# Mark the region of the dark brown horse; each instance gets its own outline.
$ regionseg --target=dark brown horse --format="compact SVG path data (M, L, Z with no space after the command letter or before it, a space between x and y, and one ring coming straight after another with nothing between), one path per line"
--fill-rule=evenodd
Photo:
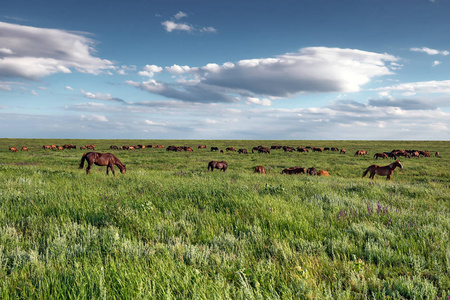
M223 171L224 173L228 167L228 165L226 161L210 161L208 165L208 171L211 167L211 171L215 170L213 169L215 168Z
M375 159L382 158L388 158L388 155L385 153L376 153L375 155L374 153L374 157Z
M89 152L83 154L79 167L81 170L84 166L85 159L88 163L86 170L86 174L89 174L93 164L100 166L107 166L106 174L109 174L109 170L110 168L114 176L115 174L113 166L115 165L119 168L121 173L125 174L126 170L126 166L116 157L110 153L105 153Z
M364 172L362 176L363 177L369 172L371 173L370 174L369 178L374 179L375 174L382 176L387 176L386 180L389 180L395 169L397 167L403 168L403 167L399 160L396 160L396 161L392 163L389 165L381 167L381 166L376 165L372 165L367 168Z

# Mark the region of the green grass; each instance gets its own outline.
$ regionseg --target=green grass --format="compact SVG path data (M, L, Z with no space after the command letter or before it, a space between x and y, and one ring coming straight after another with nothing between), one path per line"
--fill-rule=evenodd
M450 191L450 142L400 141L208 141L64 140L0 139L0 298L5 299L269 299L313 298L320 299L446 299L450 294ZM394 149L415 149L441 153L439 157L414 159L400 158L405 169L396 169L390 182L377 175L373 181L360 176L370 164L386 165L393 161L372 159L374 153ZM98 152L113 152L127 167L127 174L106 175L106 167L93 166L90 176L77 167L84 152L79 146L95 143ZM347 155L327 151L323 153L286 153L282 150L273 150L271 155L257 154L218 153L209 151L210 146L244 148L250 151L253 146L285 145L347 148ZM110 145L131 145L156 144L190 146L195 152L169 152L164 149L142 149L131 151L109 150ZM330 177L311 177L303 175L280 175L281 169L294 166L329 170ZM53 151L41 149L43 144L76 143L77 150ZM227 160L229 167L226 172L206 171L209 160ZM27 146L31 151L12 153L7 151L9 146ZM258 164L266 167L267 175L254 174L253 170ZM355 150L369 150L369 157L354 157ZM197 149L198 144L207 144L207 149Z

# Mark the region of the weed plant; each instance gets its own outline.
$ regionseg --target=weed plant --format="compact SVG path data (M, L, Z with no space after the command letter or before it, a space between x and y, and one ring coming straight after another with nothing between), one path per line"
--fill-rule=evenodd
M450 192L450 142L394 141L226 141L74 140L0 139L0 299L336 299L448 299L450 295ZM372 164L387 165L393 160L373 160L373 154L395 149L429 150L433 157L401 158L404 169L396 169L390 181L378 176L373 180L361 177L363 171ZM98 152L111 152L127 165L127 174L106 175L106 167L93 166L90 175L77 168L84 150L78 148L87 144L95 144ZM338 152L304 153L272 150L270 155L250 152L257 145L317 146L347 148L347 155ZM110 150L109 145L138 145L160 144L193 147L193 152L175 152L151 148L130 151ZM295 166L328 170L331 177L314 177L303 175L280 175L282 169ZM229 167L226 172L207 171L209 160L227 160ZM210 152L210 146L246 148L250 154ZM54 151L42 149L42 144L77 144L77 150ZM265 166L267 175L254 174L256 165ZM355 150L368 150L368 157L354 157ZM16 153L8 152L10 145L19 149ZM28 146L29 152L21 152L20 146ZM206 144L208 149L196 149L199 144Z

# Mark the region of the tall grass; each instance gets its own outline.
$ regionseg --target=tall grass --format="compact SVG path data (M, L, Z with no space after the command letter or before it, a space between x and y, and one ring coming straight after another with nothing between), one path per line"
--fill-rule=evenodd
M302 298L359 299L363 298L386 299L446 299L450 294L450 245L449 142L301 141L84 141L24 140L0 139L0 298L5 299L85 299L161 299L277 299ZM42 145L73 143L79 146L93 143L103 152L113 152L127 167L127 173L107 176L105 167L94 166L89 176L78 167L83 150L49 151L41 150ZM401 159L405 169L397 169L391 180L361 178L363 170L373 163L384 165L392 162L372 159L374 152L390 151L395 148L440 151L440 157ZM209 146L245 148L261 145L315 146L347 148L346 156L335 152L313 153L287 153L276 149L270 155L258 154L217 153L209 151ZM195 152L169 152L164 149L141 149L133 151L110 151L109 145L153 144L192 146ZM329 170L331 177L315 177L280 175L281 169L295 165ZM230 166L226 172L206 171L209 160L226 160ZM8 146L28 146L29 152L8 153ZM253 174L255 165L265 165L267 175ZM370 157L353 157L355 150L368 150ZM195 145L207 143L208 149L199 151Z

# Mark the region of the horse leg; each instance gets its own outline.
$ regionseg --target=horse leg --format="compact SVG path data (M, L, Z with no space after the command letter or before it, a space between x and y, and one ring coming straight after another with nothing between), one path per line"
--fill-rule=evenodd
M114 176L115 176L115 172L113 166L113 164L110 164L109 166Z
M88 165L86 169L86 174L90 174L90 169L91 171L92 165L94 163L89 162L88 161Z
M375 174L376 173L371 171L370 174L369 178L372 179L374 179Z

